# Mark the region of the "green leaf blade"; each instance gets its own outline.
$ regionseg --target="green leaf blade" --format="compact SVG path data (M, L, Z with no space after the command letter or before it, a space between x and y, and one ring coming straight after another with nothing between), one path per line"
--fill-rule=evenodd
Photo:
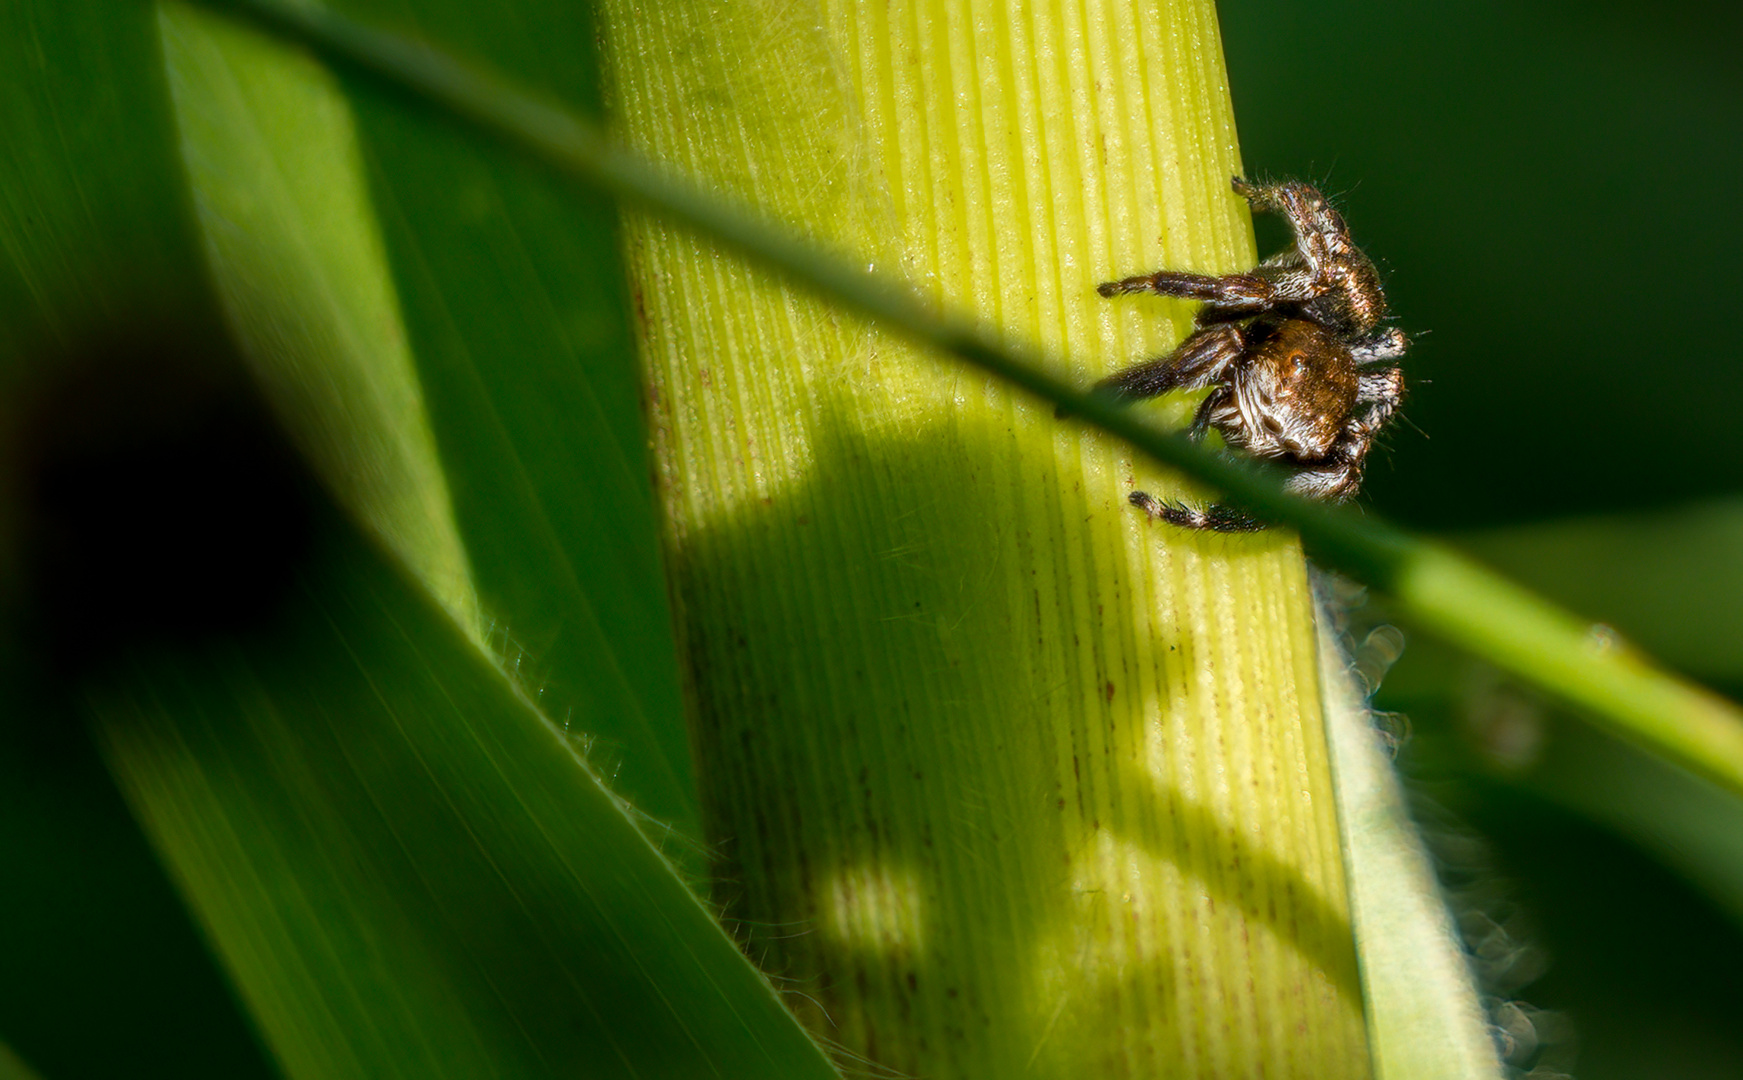
M334 490L405 558L458 618L516 669L554 715L591 740L598 763L694 873L700 836L651 496L636 374L618 260L614 215L600 203L577 206L519 163L487 154L395 101L364 94L356 113L331 77L296 54L191 8L165 8L165 37L187 159L216 279L240 338L282 415ZM585 24L553 19L552 33L489 34L480 9L422 12L453 36L493 38L522 71L562 55L571 74L588 46Z
M663 1075L832 1075L821 1055L611 794L590 774L576 749L399 569L346 526L336 524L319 563L304 574L286 611L266 630L141 659L93 705L110 761L166 859L177 872L290 1076Z
M981 373L950 367L816 303L804 288L857 290L876 315L960 311L949 345L979 358L993 339L1033 338L1109 369L1165 346L1183 312L1110 306L1094 289L1120 265L1250 266L1252 241L1228 179L1239 169L1204 5L1094 4L1090 13L921 2L711 5L611 2L603 6L617 137L725 199L743 199L817 244L925 283L907 294L805 256L778 262L792 280L773 279L649 214L627 226L650 381L680 630L691 665L705 797L732 906L779 972L817 986L801 1015L850 1051L902 1074L932 1076L1365 1075L1367 1051L1320 716L1311 605L1299 549L1288 536L1190 537L1148 526L1124 501L1130 486L1176 484ZM1106 49L1071 47L1081 17ZM753 250L794 252L786 234ZM1093 92L1097 63L1118 71Z
M46 443L77 444L83 405L105 397L106 361L126 373L131 343L177 333L194 342L221 334L187 197L152 5L25 0L0 6L0 273L0 856L0 952L8 958L0 995L0 1036L48 1077L95 1075L266 1077L273 1067L208 947L86 738L82 712L62 667L44 661L46 605L33 561L42 536L32 472ZM35 413L48 400L72 404L50 423Z
M676 841L672 855L698 873L701 834L653 503L639 380L628 327L613 208L574 199L516 161L503 161L423 117L406 115L397 103L363 96L359 114L423 385L481 601L493 622L496 644L552 717L590 740L589 756L621 795Z
M562 314L533 305L528 318L545 343L534 351L522 325L478 352L527 353L523 377L561 353L563 383L506 380L517 414L484 411L525 464L568 438L568 448L507 515L487 497L456 503L446 461L477 462L468 492L496 495L474 429L426 420L419 347L441 337L430 308L400 308L403 266L441 264L444 289L459 289L466 252L453 236L412 228L428 262L391 255L373 208L349 107L322 73L240 33L148 7L129 28L152 94L139 96L157 135L156 213L185 303L215 321L201 254L252 369L284 425L356 524L324 511L331 563L310 570L284 619L257 633L226 634L203 649L138 651L125 687L109 686L94 707L110 764L291 1075L834 1075L826 1060L645 835L646 816L675 831L674 856L694 857L696 831L647 476L618 287L613 234L602 209L537 208L519 225L549 249L503 289L523 289L560 256L571 261L557 287L585 299ZM559 478L610 477L597 506L558 505L540 541L572 562L568 590L547 590L533 614L492 610L496 633L475 600L460 520L486 512L503 535L516 535L563 494ZM661 725L654 754L620 746L623 782L608 792L569 737L539 714L530 699L555 681L491 649L526 625L583 620L573 603L595 603L599 626L567 643L562 680L589 693L577 733L619 713L643 728ZM508 596L500 563L511 561L525 596L549 567L521 551L488 564L486 605ZM89 297L68 289L42 311L75 326ZM168 28L179 115L171 115L157 33ZM543 409L542 445L514 445L535 409ZM591 218L594 244L568 245L569 222ZM574 437L559 406L579 404L589 423ZM386 140L367 143L379 173L391 173ZM92 231L92 216L70 204L67 229ZM588 351L603 367L591 382L574 360ZM655 808L629 811L619 797L631 788ZM194 186L190 199L173 156L179 151ZM518 178L507 176L500 197L513 202ZM111 126L80 152L97 154Z

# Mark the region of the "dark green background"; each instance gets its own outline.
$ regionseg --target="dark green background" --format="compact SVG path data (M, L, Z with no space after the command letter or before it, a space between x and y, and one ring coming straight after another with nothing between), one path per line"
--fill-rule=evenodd
M1368 504L1408 525L1447 532L1598 513L1638 513L1743 492L1739 415L1743 415L1743 209L1743 6L1706 0L1656 5L1500 0L1425 3L1325 0L1315 4L1225 2L1219 6L1244 159L1254 174L1309 178L1338 199L1358 239L1381 265L1400 325L1413 335L1410 399L1367 478ZM1572 1015L1581 1047L1573 1073L1583 1079L1743 1077L1743 942L1736 923L1646 849L1570 810L1530 777L1497 776L1470 747L1472 674L1416 635L1378 703L1406 711L1417 735L1399 759L1422 797L1448 810L1487 842L1506 894L1523 907L1552 966L1516 997ZM1658 807L1667 818L1686 812L1673 786ZM1261 223L1261 249L1278 246L1283 236Z
M1224 3L1220 9L1244 158L1252 171L1314 179L1339 199L1359 240L1381 264L1400 324L1416 338L1408 368L1414 386L1390 453L1374 465L1367 485L1375 506L1411 525L1452 528L1611 508L1646 509L1674 501L1743 489L1738 417L1743 413L1743 259L1743 217L1737 200L1743 171L1743 6L1708 2L1661 5L1492 0L1424 4L1333 0L1316 4Z

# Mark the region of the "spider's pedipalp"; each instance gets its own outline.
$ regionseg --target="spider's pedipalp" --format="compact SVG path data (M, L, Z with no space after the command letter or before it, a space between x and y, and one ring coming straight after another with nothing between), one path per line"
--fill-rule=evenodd
M1358 376L1357 402L1362 403L1381 403L1394 407L1402 401L1404 386L1402 369L1397 366L1363 373Z
M1201 402L1187 433L1189 438L1195 441L1201 440L1208 429L1222 420L1235 409L1233 390L1227 386L1219 386Z
M1355 493L1361 485L1361 456L1367 456L1367 450L1359 457L1303 470L1283 482L1283 489L1292 495L1299 495L1303 498L1322 498L1331 502L1341 502Z

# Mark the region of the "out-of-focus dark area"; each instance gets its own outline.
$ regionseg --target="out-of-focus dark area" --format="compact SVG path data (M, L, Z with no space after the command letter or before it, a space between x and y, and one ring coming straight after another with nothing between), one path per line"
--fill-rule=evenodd
M272 616L311 542L310 502L315 485L226 342L203 341L200 333L135 319L97 328L38 366L45 375L11 388L18 419L3 450L17 509L24 637L34 664L57 679L78 680L125 649L197 636L232 635Z
M269 1075L271 1071L239 1005L101 762L82 709L85 699L143 656L204 641L229 641L272 622L316 545L322 498L225 339L210 329L134 316L84 325L59 347L36 346L27 376L8 378L0 422L0 513L6 544L0 563L0 663L8 704L0 713L0 850L31 887L7 891L0 933L9 973L0 997L9 1045L52 1077L117 1073L140 1076Z
M1245 162L1253 174L1309 178L1333 196L1384 273L1398 323L1414 337L1404 417L1368 469L1366 504L1401 523L1447 536L1614 632L1734 698L1743 690L1743 496L1743 337L1731 328L1743 303L1743 207L1732 193L1743 167L1743 7L1704 0L1646 7L1615 2L1465 0L1433 5L1330 0L1314 5L1222 3L1220 13ZM1479 870L1442 863L1454 885L1489 879L1463 914L1480 931L1502 911L1507 925L1490 947L1520 950L1543 973L1523 985L1492 986L1497 995L1560 1014L1538 1025L1547 1045L1517 1058L1518 1073L1547 1062L1583 1079L1743 1076L1743 841L1743 815L1712 789L1595 735L1469 661L1408 630L1404 655L1375 699L1414 732L1398 759L1425 813L1455 848L1482 852ZM1261 250L1281 245L1282 232L1261 221Z
M1743 171L1743 8L1702 0L1653 6L1469 0L1433 5L1333 0L1315 5L1224 3L1220 10L1244 160L1253 173L1307 177L1338 199L1359 240L1381 265L1398 322L1416 339L1407 366L1413 388L1388 454L1371 463L1367 488L1372 505L1408 524L1446 530L1616 509L1638 510L1743 490L1743 455L1735 440L1743 407L1743 335L1732 329L1743 292L1743 206L1733 192ZM1262 248L1281 242L1261 227Z

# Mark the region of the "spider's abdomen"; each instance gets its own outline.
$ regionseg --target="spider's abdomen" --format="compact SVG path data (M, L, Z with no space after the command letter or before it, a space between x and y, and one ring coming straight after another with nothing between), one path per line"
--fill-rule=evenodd
M1322 325L1304 318L1260 319L1250 328L1248 351L1232 382L1239 418L1231 428L1220 425L1226 440L1258 456L1313 462L1325 457L1342 433L1357 404L1360 374L1347 346Z

